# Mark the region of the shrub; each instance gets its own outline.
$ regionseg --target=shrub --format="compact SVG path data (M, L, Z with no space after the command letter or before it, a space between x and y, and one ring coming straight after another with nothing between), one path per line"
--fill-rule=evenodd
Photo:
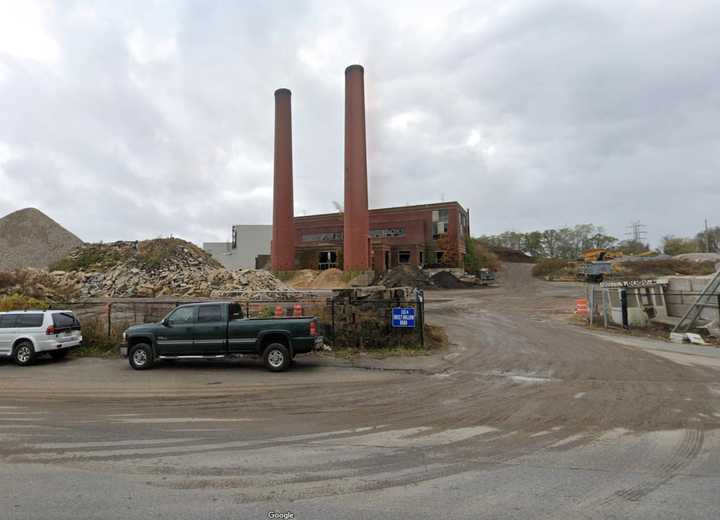
M117 348L122 339L122 333L127 327L128 323L123 323L113 324L108 336L107 321L103 318L97 317L81 319L83 343L81 348L76 351L80 356L107 357L112 357L117 356Z
M47 301L18 294L14 294L12 295L0 297L0 312L19 310L41 309L43 310L48 308L48 303Z

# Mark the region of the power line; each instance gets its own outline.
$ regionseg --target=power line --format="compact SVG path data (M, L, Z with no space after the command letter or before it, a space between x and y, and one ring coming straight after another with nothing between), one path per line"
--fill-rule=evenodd
M647 232L646 230L647 226L643 224L639 220L631 223L631 225L626 227L626 229L630 230L625 233L626 236L630 236L633 241L640 242L644 242L647 237Z

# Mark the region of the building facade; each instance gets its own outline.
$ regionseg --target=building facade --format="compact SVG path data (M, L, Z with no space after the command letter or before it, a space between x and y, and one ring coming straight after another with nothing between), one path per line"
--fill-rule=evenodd
M369 237L367 245L372 270L382 272L400 265L410 265L428 267L462 267L465 253L465 238L470 236L469 213L457 202L443 202L431 204L375 209L369 211ZM295 233L296 268L326 269L333 267L343 268L344 216L339 213L294 217Z
M203 249L226 268L230 270L256 268L256 258L260 255L270 255L272 232L272 225L233 225L231 242L203 242Z

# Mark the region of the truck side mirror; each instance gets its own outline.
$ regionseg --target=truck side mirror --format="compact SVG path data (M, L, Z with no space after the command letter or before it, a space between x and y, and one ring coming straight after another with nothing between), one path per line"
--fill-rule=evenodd
M170 323L168 319L166 318L164 318L161 323L163 326L168 327L170 326Z

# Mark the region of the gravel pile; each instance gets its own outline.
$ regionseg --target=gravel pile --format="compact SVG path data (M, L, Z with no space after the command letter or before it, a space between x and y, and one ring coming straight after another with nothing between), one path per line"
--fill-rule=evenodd
M9 214L0 220L0 271L10 271L27 267L38 268L46 268L50 265L66 255L71 250L83 244L80 239L43 213L35 208L27 208Z

